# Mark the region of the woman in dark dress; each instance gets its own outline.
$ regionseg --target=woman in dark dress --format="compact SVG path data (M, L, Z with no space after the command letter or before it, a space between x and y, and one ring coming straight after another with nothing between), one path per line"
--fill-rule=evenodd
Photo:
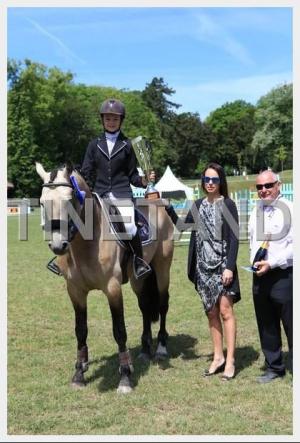
M204 375L210 376L223 371L222 380L231 380L235 374L236 321L232 305L240 300L240 291L236 263L238 251L239 239L238 213L234 201L229 198L226 177L223 167L216 163L210 163L204 170L202 176L202 188L207 196L196 201L184 220L180 219L171 205L165 208L178 230L183 231L192 228L189 250L188 265L188 277L194 283L195 287L201 298L208 320L213 346L213 360L209 368L205 370ZM227 349L226 360L223 349L223 328Z

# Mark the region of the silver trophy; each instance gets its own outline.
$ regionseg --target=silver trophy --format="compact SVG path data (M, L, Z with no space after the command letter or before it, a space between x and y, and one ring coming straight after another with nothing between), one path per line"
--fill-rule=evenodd
M153 169L151 166L151 146L148 140L142 137L143 136L139 136L131 140L132 145L137 158L139 164L146 176L147 177ZM159 191L156 190L153 182L149 181L145 193L145 198L151 199L155 199L160 198Z

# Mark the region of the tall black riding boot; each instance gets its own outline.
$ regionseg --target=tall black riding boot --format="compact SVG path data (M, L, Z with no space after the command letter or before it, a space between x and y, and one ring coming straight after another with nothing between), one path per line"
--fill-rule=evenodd
M129 243L131 247L133 254L133 268L134 274L136 279L142 279L148 276L151 271L151 267L143 260L143 256L141 240L139 235L137 232L136 234Z

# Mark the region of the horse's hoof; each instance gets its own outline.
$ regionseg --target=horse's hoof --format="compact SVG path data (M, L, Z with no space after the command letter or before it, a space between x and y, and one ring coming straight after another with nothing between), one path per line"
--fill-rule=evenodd
M117 393L120 394L128 394L132 392L132 390L131 386L129 386L119 385L117 389Z
M143 362L147 362L151 361L152 356L148 353L142 352L138 355L138 359L142 360Z
M154 359L155 362L164 361L166 361L168 358L168 354L166 353L156 353Z
M81 382L76 382L72 381L71 383L71 387L74 389L82 389L86 387L85 383Z
M155 361L163 361L167 359L168 359L168 355L167 348L160 343L159 342L155 355Z
M125 376L121 378L119 385L117 389L117 393L123 394L127 394L131 392L132 390L132 389L129 377L127 376Z

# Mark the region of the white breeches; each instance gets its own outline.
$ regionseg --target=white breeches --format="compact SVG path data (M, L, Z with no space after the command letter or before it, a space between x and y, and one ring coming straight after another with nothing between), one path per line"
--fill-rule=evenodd
M137 228L134 219L134 204L132 200L130 198L126 199L119 199L110 194L109 196L120 212L121 215L123 220L126 232L128 234L132 235L133 238L137 232Z

